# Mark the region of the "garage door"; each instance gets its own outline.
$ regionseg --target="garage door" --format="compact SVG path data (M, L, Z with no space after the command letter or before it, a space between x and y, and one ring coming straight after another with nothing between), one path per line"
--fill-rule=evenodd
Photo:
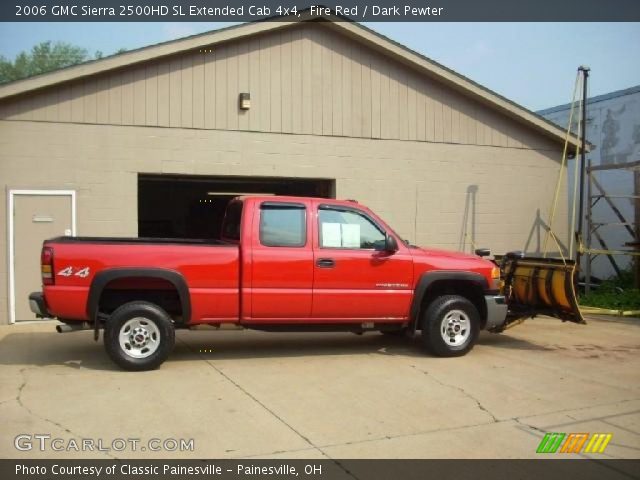
M310 197L335 198L335 180L318 178L264 177L248 176L207 176L138 174L138 236L143 237L194 238L204 239L219 238L222 222L226 207L230 200L239 195L284 195Z
M18 321L35 320L35 315L30 311L27 298L29 293L41 290L40 263L40 253L43 241L50 238L63 235L71 235L73 231L73 192L54 192L32 193L13 191L11 195L13 206L12 244L13 262L12 280L13 285L12 306L12 320Z

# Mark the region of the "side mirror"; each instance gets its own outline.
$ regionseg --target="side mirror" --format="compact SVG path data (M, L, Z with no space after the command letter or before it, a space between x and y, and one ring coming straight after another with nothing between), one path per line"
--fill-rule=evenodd
M478 256L483 257L492 255L491 254L491 252L489 248L479 248L475 250L475 254Z
M392 236L388 234L386 234L385 241L385 246L384 250L387 252L391 252L392 253L398 251L399 248L396 239Z

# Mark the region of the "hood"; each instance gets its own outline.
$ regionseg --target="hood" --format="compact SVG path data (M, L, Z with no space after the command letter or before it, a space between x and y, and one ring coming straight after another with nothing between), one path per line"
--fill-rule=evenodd
M476 255L443 249L433 248L412 247L411 252L415 262L429 269L448 270L463 270L476 272L490 278L492 270L496 265L491 261Z
M412 253L435 257L454 258L464 260L487 261L476 255L450 250L427 247L412 247L411 249Z

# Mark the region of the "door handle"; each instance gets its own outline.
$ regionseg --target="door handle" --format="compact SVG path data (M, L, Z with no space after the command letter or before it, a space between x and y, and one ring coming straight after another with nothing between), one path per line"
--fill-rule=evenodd
M335 266L335 262L333 259L327 258L321 258L316 261L316 265L319 267L324 268L332 268Z

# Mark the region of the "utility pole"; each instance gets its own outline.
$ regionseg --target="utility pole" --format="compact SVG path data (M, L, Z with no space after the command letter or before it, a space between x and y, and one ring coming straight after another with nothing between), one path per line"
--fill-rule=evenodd
M583 227L584 207L585 169L586 171L586 141L587 115L587 84L590 68L586 66L580 66L577 70L583 74L582 91L581 134L580 165L580 176L578 214L578 220L577 229L575 233L577 249L576 250L576 264L579 270L580 266L581 255L579 246L581 245ZM585 282L590 283L590 278L585 278Z
M636 237L633 243L633 248L638 252L640 252L640 170L636 169L634 172L634 184L635 206L635 231ZM635 256L635 287L640 289L640 256Z

